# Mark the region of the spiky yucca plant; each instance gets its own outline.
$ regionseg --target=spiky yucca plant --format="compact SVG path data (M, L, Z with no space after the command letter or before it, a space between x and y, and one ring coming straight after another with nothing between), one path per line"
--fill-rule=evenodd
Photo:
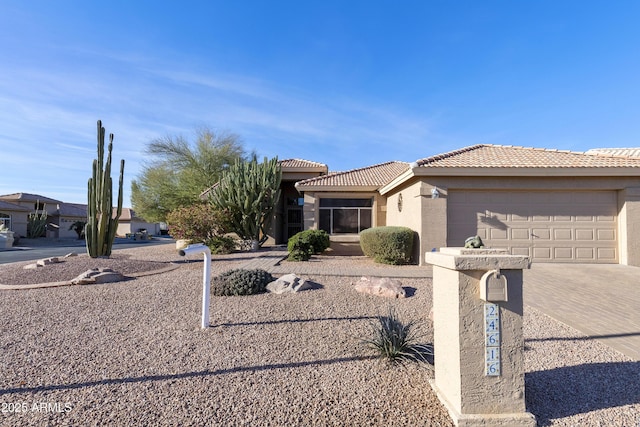
M421 337L418 331L417 322L413 320L405 323L400 319L393 307L389 306L388 313L386 316L377 316L376 321L371 323L372 333L372 337L361 340L370 348L376 351L380 358L392 364L398 364L408 361L424 362L429 363L427 356L433 356L433 350L431 346L418 343Z

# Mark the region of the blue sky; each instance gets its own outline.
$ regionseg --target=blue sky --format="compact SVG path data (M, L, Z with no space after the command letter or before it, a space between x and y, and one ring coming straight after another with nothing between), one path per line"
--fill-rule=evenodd
M395 160L409 161L479 143L503 144L584 151L595 147L639 147L640 137L640 2L632 1L350 1L86 1L0 0L0 194L27 192L76 203L86 203L86 184L96 152L96 120L101 119L108 133L114 133L114 163L125 158L125 205L130 206L130 181L140 175L146 145L155 138L170 135L191 136L199 125L240 135L248 151L255 150L259 156L308 159L328 164L331 170L344 170Z

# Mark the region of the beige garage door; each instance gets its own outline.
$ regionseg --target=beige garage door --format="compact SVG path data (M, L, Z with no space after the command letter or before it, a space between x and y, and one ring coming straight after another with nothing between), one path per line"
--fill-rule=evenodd
M617 234L617 197L615 191L558 191L554 192L482 191L459 191L449 191L447 208L448 214L448 246L462 246L467 237L479 234L487 246L495 248L506 247L512 254L530 256L536 262L585 262L618 263Z

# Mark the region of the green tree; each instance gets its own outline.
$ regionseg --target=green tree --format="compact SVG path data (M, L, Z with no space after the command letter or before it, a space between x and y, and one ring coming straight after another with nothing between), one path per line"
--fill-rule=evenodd
M237 160L224 174L218 185L210 194L210 201L216 208L226 211L233 230L242 239L251 241L254 251L267 240L267 229L270 224L276 204L280 195L281 167L276 157L270 160L265 157L263 163L258 163L255 153L250 161Z
M239 136L231 133L216 133L211 129L205 127L195 130L196 139L193 143L182 136L169 136L151 141L147 146L145 152L151 159L143 168L141 175L133 181L131 187L133 209L142 217L149 221L165 222L168 213L179 207L189 206L199 201L200 194L220 180L224 171L238 159L245 159L245 151Z

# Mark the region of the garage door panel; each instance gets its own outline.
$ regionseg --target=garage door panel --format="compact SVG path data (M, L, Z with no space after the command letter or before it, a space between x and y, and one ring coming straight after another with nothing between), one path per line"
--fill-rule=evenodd
M591 261L595 259L595 252L594 248L576 248L575 252L576 254L576 259L578 260L587 261Z
M572 229L553 229L553 232L554 240L572 240L573 236Z
M596 239L594 239L594 234L595 234L593 229L577 229L575 230L576 234L576 240L587 240L591 241Z
M553 249L554 259L562 261L569 261L573 259L574 257L574 252L572 247L557 247Z
M600 260L608 260L612 262L617 262L617 257L616 250L612 248L597 248L597 253L599 261Z
M538 260L545 261L550 261L552 260L551 253L551 249L549 248L544 248L534 247L533 250L533 258Z
M535 239L544 240L550 240L551 238L551 230L549 229L545 229L535 228L532 230L532 234Z
M512 228L511 231L511 240L515 241L520 240L529 240L530 233L528 228Z
M556 191L467 191L450 189L448 196L448 245L458 246L470 235L479 234L488 247L505 247L513 254L531 256L535 261L556 262L594 262L617 263L617 197L615 191Z
M512 246L511 249L510 253L513 255L526 256L530 257L531 256L530 249L529 247L522 247Z
M597 232L597 236L599 241L615 241L616 239L616 234L615 230L605 229L598 229Z

